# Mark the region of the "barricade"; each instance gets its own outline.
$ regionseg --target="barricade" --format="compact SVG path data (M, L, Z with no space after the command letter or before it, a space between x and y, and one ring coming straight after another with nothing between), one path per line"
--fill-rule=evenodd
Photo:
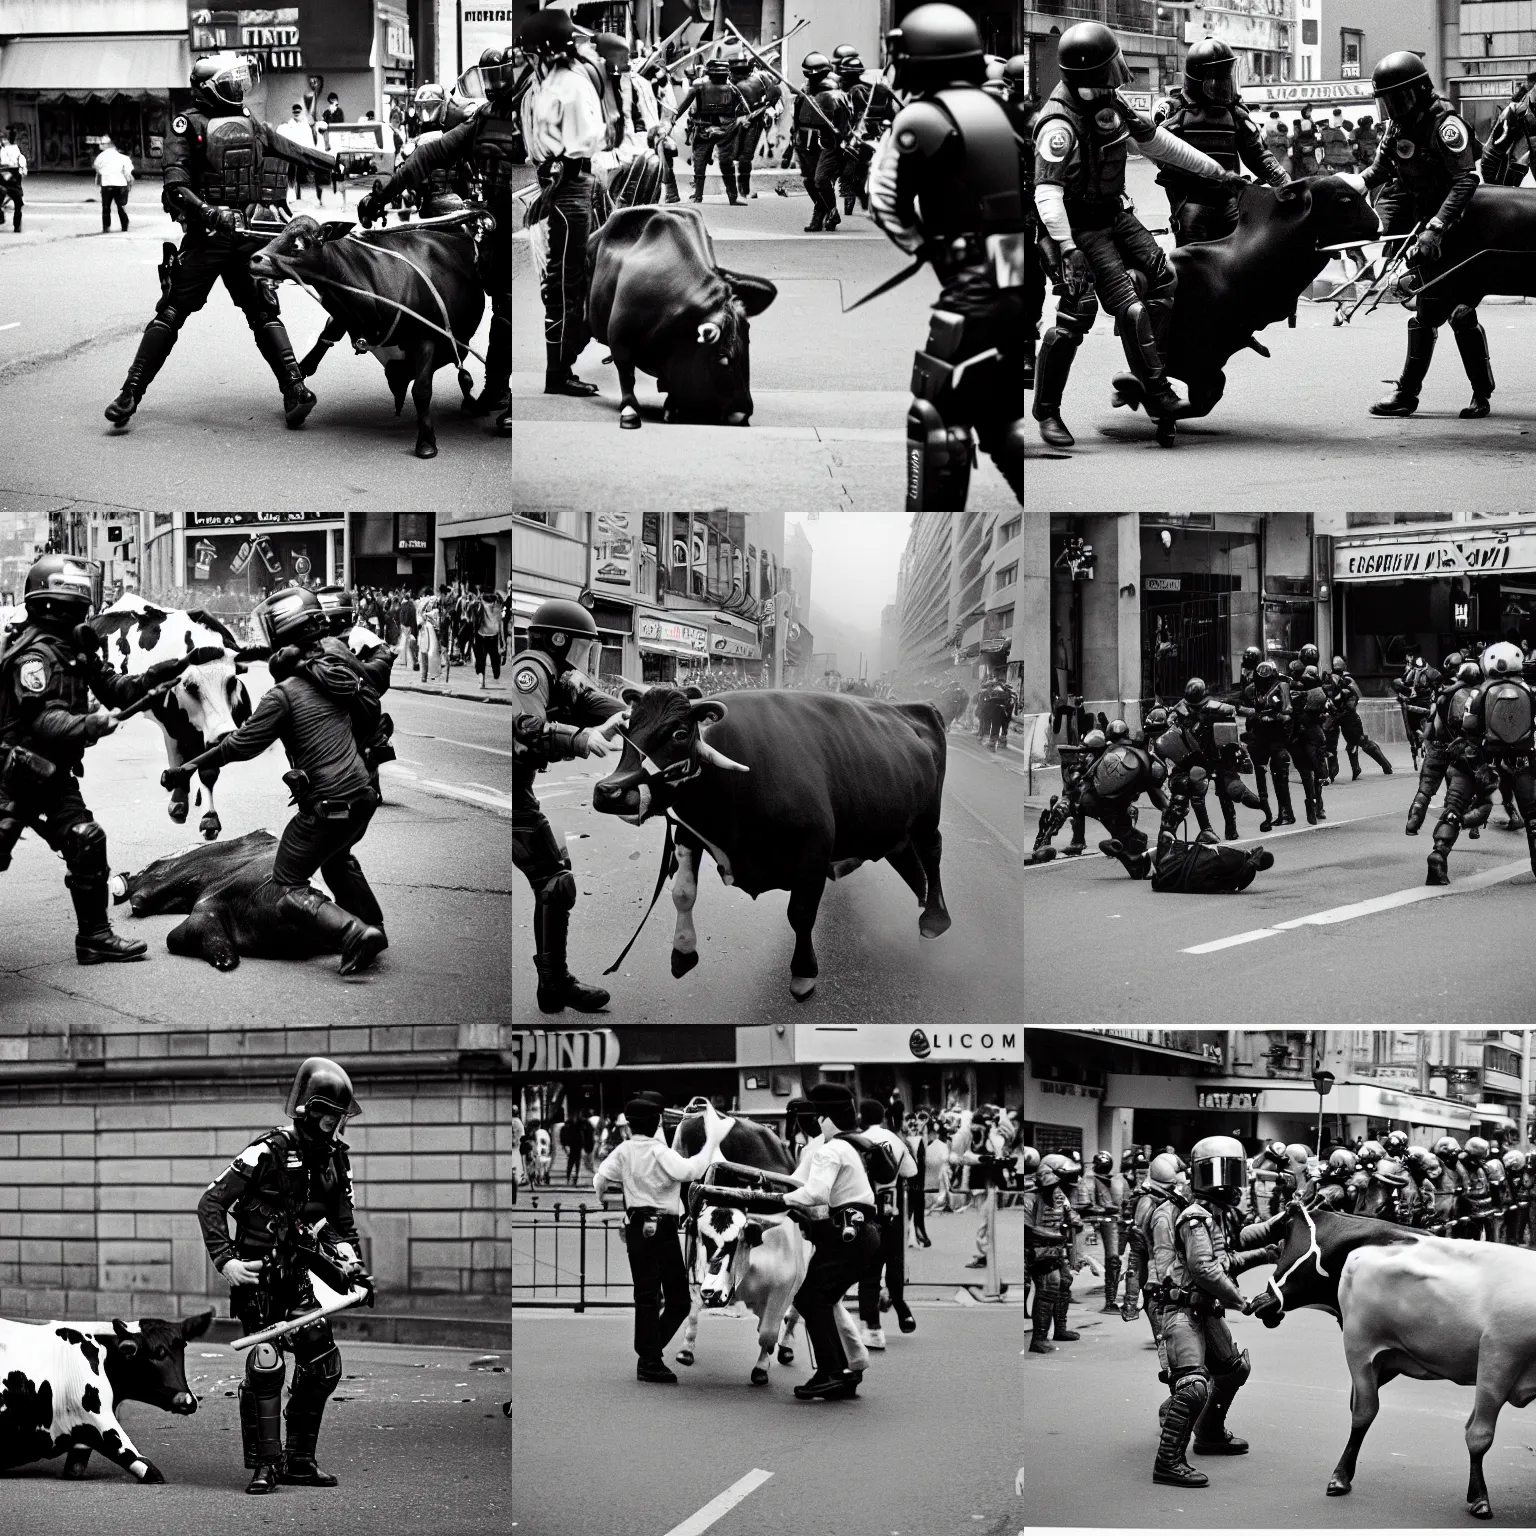
M580 1313L591 1307L633 1307L632 1283L623 1246L624 1212L593 1209L583 1205L570 1209L557 1202L549 1210L511 1211L513 1305L571 1309Z

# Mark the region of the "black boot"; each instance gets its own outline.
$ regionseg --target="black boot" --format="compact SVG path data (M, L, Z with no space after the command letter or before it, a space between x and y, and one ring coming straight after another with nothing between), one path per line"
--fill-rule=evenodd
M1261 800L1261 807L1263 814L1260 829L1261 833L1267 833L1273 829L1275 822L1271 806L1267 798Z
M1435 829L1433 848L1427 859L1427 874L1425 884L1429 886L1445 886L1450 884L1448 872L1448 857L1454 844L1456 827L1449 827L1443 819Z
M300 427L316 403L316 397L308 388L282 321L270 321L254 328L253 332L259 350L271 369L282 391L286 425L291 429Z
M1115 1297L1121 1274L1121 1261L1117 1255L1106 1254L1104 1262L1105 1275L1104 1286L1104 1304L1101 1310L1107 1313L1118 1312L1120 1309Z
M1160 1411L1161 1427L1154 1467L1154 1482L1187 1488L1206 1487L1209 1481L1208 1477L1190 1466L1186 1459L1186 1452L1195 1421L1204 1409L1209 1396L1210 1384L1205 1375L1186 1375L1179 1380L1166 1406L1166 1414Z
M1162 355L1157 343L1152 317L1146 305L1136 302L1128 308L1120 323L1130 327L1135 340L1137 357L1140 365L1137 371L1145 390L1145 408L1150 415L1160 419L1172 419L1187 405L1169 383Z
M751 189L751 167L750 162L740 162L737 166L737 179L740 196L743 202L757 196Z
M1048 1342L1049 1330L1054 1311L1052 1296L1040 1290L1037 1285L1031 1317L1033 1326L1029 1352L1042 1354L1054 1352L1055 1346Z
M1248 1442L1230 1433L1226 1426L1226 1415L1238 1390L1249 1374L1247 1365L1240 1359L1235 1369L1213 1375L1209 1400L1197 1421L1194 1432L1194 1451L1200 1455L1240 1455L1249 1452Z
M702 205L704 195L705 177L696 175L694 179L694 189L688 201Z
M1415 315L1407 324L1407 353L1403 371L1391 394L1370 406L1370 414L1386 417L1409 416L1417 410L1420 392L1434 353L1437 334L1435 329L1421 324Z
M598 393L598 387L580 379L574 372L569 361L563 358L560 344L546 343L546 375L544 393L557 394L580 398L593 396Z
M1240 835L1235 816L1235 807L1231 801L1223 801L1222 806L1224 823L1223 836L1224 841L1236 841Z
M1076 333L1053 328L1046 333L1040 346L1036 371L1032 413L1044 442L1055 448L1068 449L1074 446L1075 440L1061 418L1062 397L1081 338Z
M143 334L119 395L106 407L104 414L108 420L119 426L125 424L134 413L145 392L175 345L178 332L157 318L149 323Z
M76 875L67 875L66 880L77 917L76 955L78 963L86 965L110 962L139 960L147 954L147 944L141 940L127 938L114 932L108 919L108 883L106 879L92 880Z
M480 395L464 399L461 405L461 414L477 417L508 409L510 405L511 340L510 324L502 324L494 317L487 347L485 380ZM546 345L547 360L558 361L559 348Z
M1536 873L1536 827L1528 822L1526 826L1528 849L1530 855L1533 873Z
M1279 811L1277 825L1294 825L1296 821L1290 790L1289 776L1281 777L1277 772L1274 776L1275 796Z
M729 204L733 206L737 205L739 201L735 175L734 163L727 161L721 161L721 174Z
M338 975L350 975L368 968L387 946L388 941L383 931L353 915L312 888L307 886L291 888L280 898L279 909L284 917L314 937L321 952L341 953Z
M1452 317L1452 329L1472 391L1472 402L1458 413L1462 419L1480 419L1488 416L1494 385L1486 333L1476 318L1476 310L1466 310L1462 323L1458 325L1458 317L1464 313L1458 310Z
M291 1395L286 1415L287 1431L287 1447L279 1479L284 1484L317 1487L335 1487L338 1481L335 1476L318 1468L315 1458L316 1444L325 1406L325 1398L302 1397L296 1402Z
M813 207L811 222L804 228L804 232L823 232L825 219L825 210L817 202Z
M1063 1281L1058 1284L1054 1305L1055 1339L1060 1342L1070 1342L1079 1340L1081 1336L1079 1332L1068 1327L1068 1310L1072 1297L1071 1285Z
M1366 738L1361 744L1361 749L1379 765L1384 775L1389 776L1393 773L1393 767L1382 750L1373 740Z
M256 1467L246 1489L247 1494L262 1495L271 1493L281 1480L281 1464L277 1462L261 1462Z
M535 906L535 964L538 975L537 1002L542 1013L557 1013L570 1006L580 1012L595 1012L605 1007L611 995L603 988L586 986L571 975L567 965L568 910L540 900Z

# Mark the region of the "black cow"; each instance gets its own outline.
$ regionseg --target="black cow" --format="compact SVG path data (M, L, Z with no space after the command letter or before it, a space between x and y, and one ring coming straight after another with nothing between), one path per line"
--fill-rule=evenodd
M918 932L935 939L951 926L940 883L940 812L948 750L944 722L937 707L816 692L745 690L732 694L730 706L702 698L698 689L628 688L621 695L632 711L619 769L593 787L593 809L638 823L669 809L677 820L678 856L672 898L678 915L671 969L679 978L698 962L692 915L701 853L708 850L724 879L754 897L771 888L791 891L787 914L796 936L790 991L799 1000L811 994L819 971L811 935L825 882L846 875L866 861L886 859L923 902Z
M1323 247L1376 237L1381 226L1368 201L1338 176L1312 176L1277 189L1251 183L1241 194L1238 226L1232 235L1215 242L1189 244L1170 255L1178 277L1178 289L1164 348L1168 372L1188 385L1189 400L1177 419L1205 417L1220 402L1226 388L1225 364L1236 353L1249 348L1267 357L1269 352L1254 339L1255 332L1292 316L1301 295L1326 266L1331 256ZM1119 403L1140 406L1143 391L1134 376L1124 373L1114 378ZM1160 441L1171 441L1171 427L1160 428Z
M314 373L329 346L350 334L355 350L372 352L384 366L398 417L409 387L417 415L416 457L436 457L437 447L431 411L433 373L441 367L455 366L464 397L471 395L472 382L464 365L465 349L478 328L484 309L484 292L475 272L476 254L471 226L488 215L472 210L459 225L404 225L359 232L349 220L319 223L305 214L297 217L251 259L251 272L260 279L298 281L316 293L331 317L317 342L300 364L306 377Z
M593 337L610 348L622 389L620 427L638 429L642 423L635 395L636 370L653 375L666 398L664 421L747 426L754 407L750 389L749 318L765 310L778 293L771 281L720 268L700 209L645 205L618 209L588 240L588 323Z

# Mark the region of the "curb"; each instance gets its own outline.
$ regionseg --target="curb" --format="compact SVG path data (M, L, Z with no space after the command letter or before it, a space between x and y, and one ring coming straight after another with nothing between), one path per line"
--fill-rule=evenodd
M488 691L433 687L424 685L392 682L389 691L415 693L429 696L444 697L510 706L512 702L510 695L504 696L494 694Z

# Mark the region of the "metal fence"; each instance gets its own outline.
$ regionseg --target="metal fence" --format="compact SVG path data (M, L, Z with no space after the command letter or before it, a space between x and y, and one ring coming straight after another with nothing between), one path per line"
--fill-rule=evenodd
M624 1307L633 1305L632 1284L623 1245L624 1213L580 1205L572 1209L558 1202L546 1210L512 1211L512 1296L515 1305L573 1309L581 1313L589 1307Z

